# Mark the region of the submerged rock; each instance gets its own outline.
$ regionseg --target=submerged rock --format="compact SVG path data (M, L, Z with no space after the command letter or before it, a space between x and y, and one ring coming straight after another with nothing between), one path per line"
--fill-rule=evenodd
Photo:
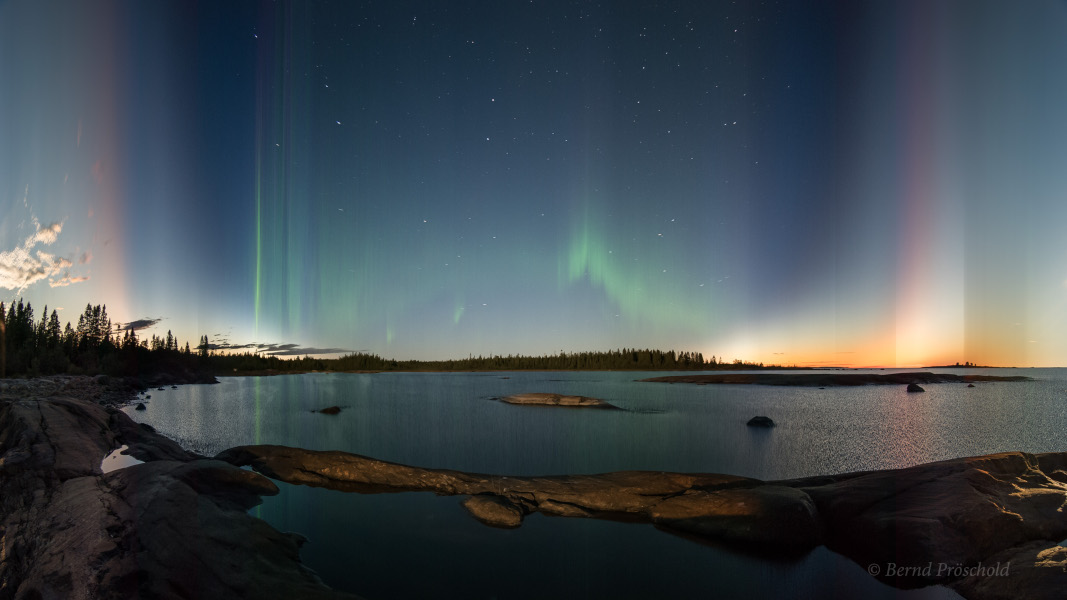
M600 399L582 396L566 395L547 393L522 393L500 398L501 402L512 404L549 406L580 407L611 409L618 409L618 407Z
M910 393L925 392L925 389L917 384L913 383L909 383L907 386L906 391Z
M764 416L753 416L746 424L747 426L752 427L772 428L776 426L776 424L771 418Z
M338 406L331 406L313 412L317 412L322 414L333 415L339 414L341 412L341 408Z

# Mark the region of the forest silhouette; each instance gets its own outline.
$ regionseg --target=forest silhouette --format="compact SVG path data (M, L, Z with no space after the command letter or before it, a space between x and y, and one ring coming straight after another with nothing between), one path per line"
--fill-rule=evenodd
M266 352L231 353L224 345L212 344L207 335L202 335L196 346L180 343L169 330L165 336L138 337L138 328L112 323L105 306L88 304L74 327L69 321L61 327L57 311L45 309L38 321L31 305L20 299L6 306L0 302L0 377L29 377L60 374L142 377L163 374L185 381L199 380L211 375L308 372L313 371L502 371L525 370L726 370L780 368L736 359L727 363L714 356L706 360L701 352L628 348L606 351L575 352L536 356L513 355L469 356L465 359L426 361L385 359L374 354L358 352L335 358L285 358Z

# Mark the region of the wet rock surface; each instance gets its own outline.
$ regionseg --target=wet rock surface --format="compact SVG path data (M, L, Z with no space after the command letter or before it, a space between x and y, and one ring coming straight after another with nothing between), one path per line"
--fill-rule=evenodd
M246 466L278 480L354 492L431 491L440 495L469 495L463 506L479 521L496 527L518 527L529 513L648 522L667 531L769 555L800 554L822 543L862 565L934 566L929 572L909 572L905 577L882 573L884 582L908 589L936 583L952 587L968 598L1058 598L1067 583L1067 550L1057 544L1067 536L1067 518L1061 509L1067 501L1067 454L1008 453L950 460L903 469L767 482L731 475L635 472L537 477L509 477L413 467L340 452L319 452L279 446L241 446L218 454L217 459ZM1001 571L980 570L999 562Z
M108 391L91 388L106 385L88 378L55 378L47 380L5 381L0 394L0 582L0 599L19 598L353 598L325 587L314 574L299 563L299 536L280 533L245 511L261 502L261 496L278 493L275 484L266 477L185 451L175 443L134 422L118 409L97 403ZM102 474L101 459L124 443L129 454L147 462ZM55 394L88 392L89 401Z

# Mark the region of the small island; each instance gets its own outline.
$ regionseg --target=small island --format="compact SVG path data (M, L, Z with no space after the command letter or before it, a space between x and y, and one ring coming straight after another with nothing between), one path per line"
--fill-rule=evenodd
M547 393L521 393L499 398L500 401L509 404L523 405L554 406L577 408L594 408L614 410L620 410L617 406L600 399L582 396Z

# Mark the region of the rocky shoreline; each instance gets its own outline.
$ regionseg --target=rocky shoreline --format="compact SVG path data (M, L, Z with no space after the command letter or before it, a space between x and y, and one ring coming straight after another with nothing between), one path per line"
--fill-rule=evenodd
M468 496L462 505L478 520L494 527L519 527L530 513L650 523L665 531L765 555L800 555L821 544L843 554L892 585L905 588L944 584L972 600L1007 598L1059 598L1067 585L1067 549L1057 543L1067 537L1067 453L1029 454L1016 452L950 460L902 469L769 482L723 474L637 472L531 477L502 476L408 466L341 452L319 452L280 446L240 446L208 458L187 451L110 405L106 383L89 378L54 378L47 380L3 381L0 397L0 600L30 598L356 598L327 588L299 559L300 535L278 532L246 511L279 490L270 479L360 493L419 491ZM101 460L120 445L143 463L102 474Z
M174 442L135 422L111 404L122 401L104 382L90 378L57 378L2 382L0 400L0 599L199 598L203 599L260 598L350 599L356 597L331 590L299 562L300 535L282 533L246 513L266 495L277 494L277 487L266 477L185 451ZM120 445L128 445L128 453L144 463L103 474L100 461Z

